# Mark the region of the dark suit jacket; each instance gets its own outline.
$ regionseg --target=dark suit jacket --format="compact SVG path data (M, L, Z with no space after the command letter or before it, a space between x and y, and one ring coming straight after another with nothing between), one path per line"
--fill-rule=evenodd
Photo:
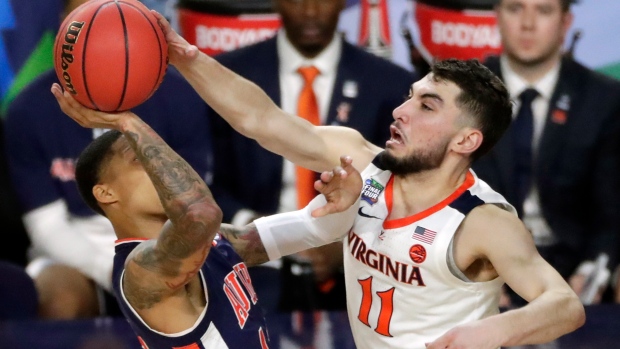
M611 267L615 266L620 234L620 83L593 71L566 57L562 63L558 82L553 94L535 162L535 183L539 192L543 215L561 244L568 248L567 255L572 258L572 269L582 261L595 259L599 252L606 252L610 257ZM512 203L516 202L513 158L511 150L511 135L508 130L491 152L478 160L473 166L476 173ZM485 62L489 68L501 77L500 62L497 57L491 57ZM562 274L571 273L575 270L565 270Z
M343 41L342 51L326 124L347 126L358 130L370 141L382 147L389 136L389 125L393 122L392 113L393 109L402 103L409 90L410 85L415 81L415 75L411 72ZM220 116L212 115L215 155L213 193L224 214L224 222L229 222L239 209L246 208L266 214L276 213L278 207L282 181L283 158L264 149L254 141L237 133ZM225 66L260 86L276 103L280 106L279 63L275 37L265 41L233 51L221 54L214 57ZM352 82L357 85L358 94L354 99L343 96L343 86ZM347 120L338 117L338 108L345 105L350 107Z

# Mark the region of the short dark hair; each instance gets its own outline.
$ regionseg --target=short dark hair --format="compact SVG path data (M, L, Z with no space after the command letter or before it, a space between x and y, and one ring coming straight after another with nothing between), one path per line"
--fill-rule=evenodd
M579 2L579 0L560 0L560 5L563 12L567 12L569 11L572 4L575 4ZM497 0L496 3L496 5L501 3L502 0Z
M568 12L569 11L572 4L575 4L579 2L579 0L561 0L561 7L564 12Z
M511 123L512 117L512 104L509 93L501 79L476 59L463 60L447 59L435 62L431 68L432 78L437 81L449 81L454 83L462 90L455 100L458 107L473 118L483 135L483 140L480 146L471 156L472 161L478 159L492 148L502 136Z
M99 183L101 174L105 164L109 161L113 154L111 150L112 146L120 137L122 133L116 130L111 130L104 133L100 136L92 141L80 154L76 163L75 178L80 195L87 205L96 212L104 216L106 216L93 194L93 187Z

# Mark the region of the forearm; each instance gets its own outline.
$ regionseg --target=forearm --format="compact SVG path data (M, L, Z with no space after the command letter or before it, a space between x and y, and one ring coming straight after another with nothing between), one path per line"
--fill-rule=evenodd
M306 120L286 113L277 106L272 100L259 86L228 69L212 58L201 52L193 61L176 67L212 109L236 131L244 136L255 140L264 148L300 166L318 171L329 170L336 162L340 152L336 155L329 153L328 145L314 126Z
M502 348L522 345L546 343L574 330L581 326L585 320L584 307L574 293L562 291L547 291L524 307L512 310L480 320L485 327L489 328L489 335L497 337Z
M256 227L254 223L250 223L242 228L239 228L229 224L222 224L220 228L220 232L232 245L235 250L244 261L246 265L251 266L262 264L270 260L268 256Z
M243 228L239 228L228 224L222 224L220 231L231 243L236 251L249 266L256 265L307 249L324 245L338 240L347 234L353 223L359 204L359 200L354 204L344 211L313 219L310 214L312 210L326 203L324 196L320 195L314 199L303 209L296 211L279 214L261 218Z
M342 212L334 213L318 218L311 217L311 212L315 209L326 204L324 195L318 195L303 209L256 219L255 223L270 260L274 260L280 257L341 240L349 231L353 224L359 205L359 200Z
M207 55L200 53L195 59L188 64L177 66L179 71L207 103L236 130L245 136L256 139L259 132L265 126L261 124L262 115L268 114L269 109L274 111L277 107L265 92L253 83L229 70Z
M127 119L120 128L153 183L168 217L172 223L176 225L190 227L198 218L204 223L208 223L218 216L212 217L204 216L214 212L206 207L217 208L210 191L201 177L192 169L190 165L168 146L153 129L137 117ZM216 227L220 225L218 221Z

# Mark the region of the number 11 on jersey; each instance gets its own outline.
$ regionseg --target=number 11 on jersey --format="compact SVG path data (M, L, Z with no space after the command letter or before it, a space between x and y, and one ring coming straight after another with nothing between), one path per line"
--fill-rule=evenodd
M375 331L383 336L392 337L392 336L389 332L390 323L393 312L393 295L396 288L393 287L385 291L377 291L376 295L381 299L380 310ZM372 276L362 280L358 279L358 283L361 285L362 291L362 298L358 315L358 319L367 326L371 327L369 320L369 316L371 309L373 300L372 287L372 282L373 278Z

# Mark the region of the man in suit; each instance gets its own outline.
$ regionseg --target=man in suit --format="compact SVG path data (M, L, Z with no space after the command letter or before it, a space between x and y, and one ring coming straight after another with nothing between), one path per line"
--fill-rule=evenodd
M359 130L367 139L382 147L388 139L392 110L402 103L411 83L415 80L415 74L384 59L373 55L347 42L336 32L340 14L345 6L345 0L273 0L274 10L281 16L282 28L274 38L230 52L223 53L215 57L223 65L260 86L283 109L297 116L298 98L305 81L296 70L301 67L315 66L319 72L312 84L321 124L348 126ZM214 122L215 166L213 193L224 213L223 221L241 225L263 215L296 210L302 203L297 202L295 166L281 157L264 149L254 141L237 133L221 117L213 115L210 119ZM303 259L284 259L283 276L288 299L283 299L285 308L294 303L299 308L345 309L344 285L340 271L342 264L341 244L337 242L302 255ZM255 285L262 301L275 307L279 301L279 284L272 279L280 272L276 263L252 268L254 284L264 280L266 285ZM306 292L308 288L304 281L316 280L314 291ZM290 268L303 271L300 275L289 274ZM261 277L264 272L270 276Z
M515 102L515 115L511 127L493 150L473 165L476 173L517 207L520 215L531 232L541 255L567 279L585 304L598 300L609 276L609 269L616 265L620 233L620 83L590 70L564 54L563 43L574 18L569 8L573 0L500 0L496 7L497 19L502 39L503 53L498 57L490 57L485 64L502 78ZM520 303L519 299L513 297L513 302Z

